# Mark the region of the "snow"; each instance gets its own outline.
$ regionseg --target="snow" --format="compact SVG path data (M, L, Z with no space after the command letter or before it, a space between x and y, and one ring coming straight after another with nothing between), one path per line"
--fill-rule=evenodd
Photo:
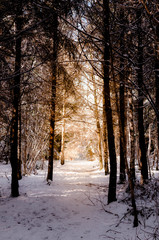
M139 194L137 204L138 208L143 215L139 214L140 223L138 228L133 228L133 217L131 213L131 207L129 199L129 195L125 192L127 186L121 185L117 185L117 201L107 205L107 200L109 176L105 176L103 171L99 171L97 161L75 161L66 161L65 165L61 166L57 160L54 164L54 179L49 186L46 182L47 168L44 170L38 170L36 175L25 176L19 183L20 196L17 198L10 198L10 183L11 179L10 172L10 165L0 165L0 239L7 240L80 240L92 240L113 239L118 240L155 239L159 239L158 203L157 196L154 192L154 197L150 203L143 199L146 193L142 194L143 188L138 187L137 192ZM157 179L155 184L146 186L150 188L154 187L153 192L157 189L158 183Z

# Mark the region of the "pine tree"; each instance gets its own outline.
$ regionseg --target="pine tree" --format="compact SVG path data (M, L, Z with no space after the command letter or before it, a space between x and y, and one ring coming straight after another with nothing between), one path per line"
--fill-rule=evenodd
M143 90L144 92L143 83L143 61L144 63L143 55L143 51L142 32L142 16L141 9L138 9L137 11L138 29L138 68L137 72L138 88L138 122L139 140L139 144L141 152L141 160L140 158L141 166L141 171L142 179L144 182L147 178L148 180L148 170L146 153L145 136L144 127L144 123L143 106L144 108L143 101Z
M117 174L116 157L115 145L113 127L112 112L110 98L110 76L109 78L110 70L110 42L109 23L110 10L109 7L109 0L105 0L104 2L103 0L103 12L104 32L104 60L103 64L104 80L103 78L104 84L104 88L105 106L108 134L108 142L110 161L110 175L109 186L108 199L108 203L110 203L114 201L116 201L116 172Z
M15 20L16 32L15 34L17 35L15 45L16 52L15 55L15 68L13 88L13 112L12 121L11 140L11 160L10 158L12 169L12 179L11 190L11 194L13 197L17 197L19 195L18 176L17 177L18 171L18 123L19 113L20 93L20 81L21 61L21 47L22 37L23 36L19 35L22 29L22 2L21 0L17 0L16 3L16 18Z

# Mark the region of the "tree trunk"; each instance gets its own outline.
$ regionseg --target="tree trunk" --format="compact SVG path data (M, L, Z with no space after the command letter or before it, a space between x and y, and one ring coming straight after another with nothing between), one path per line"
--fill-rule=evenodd
M53 179L53 167L54 149L54 145L55 127L55 114L56 96L56 91L57 73L57 60L58 54L57 56L58 48L58 16L56 10L56 8L54 13L53 20L53 50L51 64L52 80L51 106L50 126L50 130L49 147L49 155L48 170L47 181L50 180L52 181ZM56 6L56 3L55 4Z
M129 169L127 159L126 162L126 167L128 178L130 189L132 204L133 209L134 221L134 227L137 227L138 225L138 218L136 204L134 192L134 186L133 181L131 177L131 174Z
M124 42L123 44L124 37L124 33L123 29L121 29L120 44L121 53L120 62L120 71L119 75L120 85L120 116L119 114L120 119L120 123L121 123L119 127L120 127L120 176L119 181L120 183L124 183L126 178L125 170L126 152L126 143L125 128L126 124L125 103L125 77L124 64L124 60L122 56L123 56L124 52ZM124 18L124 13L122 8L120 11L120 19L123 20Z
M65 93L64 95L63 110L63 115L62 128L62 132L61 147L61 165L64 165L65 161L64 155L64 151L65 137Z
M137 227L138 225L138 218L136 204L134 191L134 187L135 171L135 147L134 130L134 124L133 119L134 121L133 114L133 102L132 93L131 93L129 98L130 104L130 111L129 109L130 117L130 130L131 144L131 148L130 165L130 170L129 168L127 158L125 158L125 162L126 170L128 178L129 185L130 189L131 198L133 210L134 220L134 227Z
M157 145L157 149L156 153L157 151L156 156L156 171L158 171L159 169L158 170L158 165L159 159L158 161L159 157L159 153L158 142Z
M19 131L18 138L18 148L19 146L18 153L18 168L17 170L18 180L22 179L22 171L21 166L22 168L21 153L21 100L19 100L19 126L18 133Z
M124 183L126 178L125 171L125 166L126 150L126 145L125 128L125 98L124 96L125 92L124 88L125 90L124 84L120 83L120 116L119 116L121 120L120 129L120 177L119 179L120 183Z
M107 130L106 115L105 108L105 104L104 91L103 93L103 144L104 160L104 166L105 174L106 176L109 172L108 162L109 156L108 145L107 137L108 133L107 135Z
M141 152L141 156L140 160L141 164L141 181L144 181L148 179L148 170L146 152L145 138L144 131L144 126L143 107L143 53L142 34L142 23L141 19L142 17L141 10L140 8L137 12L138 26L138 68L137 72L138 86L138 122L139 140L139 144Z
M102 152L102 146L101 141L102 143L101 134L101 129L99 117L98 105L97 101L96 86L95 79L93 79L93 72L92 75L92 79L94 90L94 98L95 108L94 113L96 121L97 130L98 140L98 147L99 159L99 163L100 171L103 167Z
M156 30L156 46L155 63L155 77L156 93L156 107L158 111L157 118L157 141L158 141L157 145L157 149L159 149L159 23L157 23ZM157 154L156 166L156 170L158 170L159 154ZM158 21L159 20L159 16L157 16ZM158 150L157 151L158 153Z
M27 107L26 105L25 114L25 133L24 138L25 136L24 143L24 149L23 164L23 175L25 176L27 172L27 142L28 128L28 118L27 111Z
M130 127L130 132L131 144L131 148L130 163L130 169L131 177L134 181L135 179L135 136L134 121L134 114L133 101L133 97L131 89L130 91L131 91L129 95L129 107L130 105L129 111Z
M151 134L152 124L149 124L149 139L147 152L147 156L148 166L150 178L151 180L151 169L150 162L150 158L151 144Z
M104 79L104 89L105 107L107 124L108 136L108 142L110 161L110 175L109 184L108 199L108 203L110 203L114 201L116 201L116 176L117 172L116 159L115 142L113 128L112 110L111 106L110 95L110 80L109 76L110 64L110 42L109 23L109 15L110 11L109 6L109 0L104 0L103 3L103 9L104 17L103 15L104 27L104 42L105 40L104 49L104 59L103 63Z
M16 39L15 46L15 50L16 54L15 59L15 70L13 96L13 112L12 121L11 140L11 157L10 162L11 160L12 174L11 193L11 197L15 197L19 196L19 192L18 175L17 177L18 169L18 126L19 110L20 90L20 81L21 61L21 46L22 38L20 34ZM21 0L17 0L17 10L16 8L17 13L15 21L16 32L16 36L22 29L22 2Z

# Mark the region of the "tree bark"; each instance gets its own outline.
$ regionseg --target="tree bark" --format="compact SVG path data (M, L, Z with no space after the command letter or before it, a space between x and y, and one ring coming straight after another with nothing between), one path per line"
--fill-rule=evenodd
M142 17L141 10L140 8L137 12L138 26L138 68L137 72L138 86L138 122L139 140L139 144L141 152L141 156L140 160L141 164L141 181L144 181L148 179L148 170L146 152L145 138L144 131L144 126L143 107L143 53L142 34L142 23L141 19Z
M126 169L128 177L129 184L130 188L131 198L133 210L134 220L134 227L137 227L138 225L138 218L136 204L134 192L134 184L132 179L130 170L129 169L127 159L126 162Z
M101 142L102 144L101 133L101 128L99 119L99 115L98 106L97 99L96 86L95 79L93 79L93 72L92 74L92 79L94 90L94 98L95 108L94 113L96 121L97 132L98 138L98 145L99 159L99 163L100 171L103 167L102 152L102 146Z
M50 124L50 128L49 147L49 153L48 170L47 181L50 180L52 181L53 179L53 167L54 149L54 145L55 127L55 114L56 96L56 92L57 74L57 66L58 48L58 16L55 8L54 12L53 21L53 27L52 25L53 33L53 39L52 37L53 43L53 49L51 62L52 82L51 102L51 109ZM55 1L55 5L56 7L56 3Z
M109 156L108 146L107 135L108 135L107 132L107 128L106 117L105 106L105 102L104 91L103 93L103 144L104 160L104 166L105 174L106 176L109 172L108 162Z
M19 132L18 137L18 167L17 172L18 176L18 180L22 179L22 167L21 152L21 139L22 141L21 136L22 138L21 129L21 100L19 100L19 117L18 115L19 119L18 123L19 127L18 132Z
M126 118L126 111L125 107L126 103L125 90L125 81L126 73L124 68L125 64L124 55L124 30L125 29L121 28L120 43L120 61L119 84L119 98L118 95L118 90L115 79L114 66L113 61L114 63L113 52L112 54L112 49L110 49L111 57L111 70L113 78L113 83L115 94L115 99L116 108L119 120L119 124L120 140L119 139L120 147L120 172L119 183L124 183L126 178L125 169L125 163L127 159L127 150L126 131L126 127L127 123ZM123 22L124 18L124 14L123 9L120 9L119 15L119 19ZM123 0L121 0L121 5L123 2ZM120 106L119 104L118 102L120 102Z
M19 34L22 29L22 2L21 0L17 0L16 19L15 18L16 35L18 34L20 35L16 38L15 45L15 50L16 54L15 59L15 74L13 86L13 112L12 121L11 140L11 157L10 162L11 160L12 173L11 192L11 197L15 197L19 196L19 188L17 172L18 174L18 125L19 111L20 91L20 81L21 61L21 46L22 38L21 34Z
M24 138L25 136L24 141L24 149L23 164L23 175L25 176L27 172L27 143L28 145L27 141L28 129L28 116L27 107L26 105L25 114L25 133Z
M130 169L131 177L134 181L135 179L135 136L134 121L134 114L133 101L133 97L132 92L131 90L129 97L129 104L130 108L129 110L130 126L130 132L131 144L131 148L130 163Z
M149 124L149 139L147 152L147 156L148 166L150 178L151 180L151 172L150 159L151 143L151 136L152 124Z
M110 161L110 173L109 184L108 199L108 203L110 203L114 201L116 201L116 176L117 172L116 159L115 142L113 128L112 110L111 106L110 95L110 79L109 75L110 65L110 42L109 23L109 16L110 12L109 5L109 0L104 0L103 3L103 13L104 32L104 42L105 40L104 47L104 60L103 64L104 78L104 89L105 107L108 135L108 142Z
M119 181L120 183L124 183L126 179L125 169L126 153L126 138L125 134L126 122L125 103L125 80L124 61L123 57L124 51L124 42L123 44L124 37L124 33L123 29L121 30L120 43L121 54L120 61L120 71L119 75L120 85L120 116L119 114L120 119L120 123L121 123L119 127L120 127L120 174ZM120 18L121 20L124 19L124 14L123 10L124 9L120 10Z
M63 115L62 128L62 132L61 147L61 165L64 165L65 161L64 153L65 141L65 93L64 95L63 110Z
M158 111L157 118L157 143L158 141L157 146L157 147L159 150L159 23L157 23L156 30L156 45L155 62L155 77L156 93L156 107ZM156 166L156 170L158 170L159 154L157 154ZM159 15L158 13L157 19L159 20ZM157 151L158 153L158 149Z

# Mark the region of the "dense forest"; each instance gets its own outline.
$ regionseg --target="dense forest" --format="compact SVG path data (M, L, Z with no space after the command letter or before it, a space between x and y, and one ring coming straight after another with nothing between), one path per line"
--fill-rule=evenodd
M116 189L117 183L123 184L128 181L134 216L134 226L138 226L138 219L134 192L136 181L136 166L140 171L140 185L146 184L151 178L153 169L158 170L159 150L159 5L158 0L128 0L88 0L39 0L0 0L0 161L11 164L12 172L11 193L12 197L19 197L19 181L23 176L31 174L38 166L43 167L43 162L48 162L48 170L46 181L50 184L53 179L53 162L59 160L63 166L66 159L87 159L91 161L98 158L100 170L104 169L105 175L109 175L108 204L117 200ZM119 180L116 174L119 167Z

